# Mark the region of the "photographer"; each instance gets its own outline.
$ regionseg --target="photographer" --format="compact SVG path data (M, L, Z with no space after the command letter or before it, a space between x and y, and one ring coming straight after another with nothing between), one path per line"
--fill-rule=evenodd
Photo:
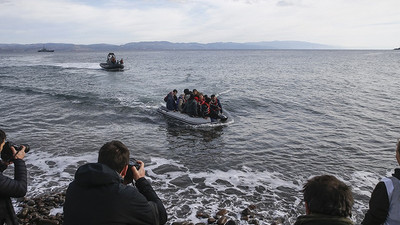
M64 225L94 224L122 224L149 225L153 224L158 225L167 223L167 216L166 211L161 201L145 177L144 163L141 161L135 161L137 165L128 165L129 159L129 151L125 145L119 141L112 141L103 145L99 152L98 163L89 163L79 167L75 175L75 179L70 184L67 190L64 208ZM135 186L129 185L125 183L132 183L132 179L135 180ZM127 180L127 175L131 171L131 180Z
M23 159L25 156L25 146L21 146L21 149L17 152L14 146L10 146L6 145L10 148L12 154L12 158L8 161L1 161L0 180L0 224L18 224L14 209L11 201L10 197L22 197L26 195L27 189L27 171L25 163ZM10 163L14 163L14 179L4 176L2 173L7 167ZM6 143L6 135L4 131L0 130L0 153L4 150Z

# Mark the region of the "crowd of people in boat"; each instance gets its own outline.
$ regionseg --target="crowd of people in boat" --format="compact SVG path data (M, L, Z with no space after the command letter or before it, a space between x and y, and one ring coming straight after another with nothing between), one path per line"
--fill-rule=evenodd
M191 91L188 89L184 89L184 93L177 96L178 91L175 89L167 95L164 99L166 103L166 109L173 111L178 111L186 114L192 117L210 118L212 122L216 121L217 119L226 120L226 117L222 115L223 110L220 102L214 93L210 97L194 89Z

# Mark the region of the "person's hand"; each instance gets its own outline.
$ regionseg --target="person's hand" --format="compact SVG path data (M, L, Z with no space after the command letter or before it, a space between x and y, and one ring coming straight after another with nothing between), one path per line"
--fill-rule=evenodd
M11 149L13 153L14 157L14 159L23 159L25 156L25 151L26 147L22 145L21 144L22 149L20 151L19 150L17 154L17 152L13 146L11 146Z
M141 178L144 177L145 177L144 163L142 161L138 160L137 159L137 163L140 164L140 167L138 171L135 166L132 166L133 178L136 181Z

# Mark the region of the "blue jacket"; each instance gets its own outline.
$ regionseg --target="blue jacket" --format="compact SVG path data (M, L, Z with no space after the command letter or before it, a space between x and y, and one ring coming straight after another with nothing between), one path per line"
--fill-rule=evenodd
M173 95L173 92L170 92L167 96L166 106L168 110L177 110L177 107L176 96Z

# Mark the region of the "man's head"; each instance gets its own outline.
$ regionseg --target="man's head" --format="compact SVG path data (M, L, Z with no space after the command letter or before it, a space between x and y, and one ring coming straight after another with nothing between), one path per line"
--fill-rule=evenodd
M175 89L173 91L174 96L175 95L176 95L178 91Z
M98 162L106 165L113 169L119 173L128 165L129 161L129 151L128 149L122 142L114 140L103 145L99 151Z
M334 216L347 217L351 216L352 207L354 203L351 188L344 183L333 176L329 175L323 175L321 176L317 176L307 181L307 182L304 186L303 191L304 199L306 203L306 208L307 214L315 213L329 215Z
M5 143L6 137L6 135L4 131L0 129L0 152L1 152Z

